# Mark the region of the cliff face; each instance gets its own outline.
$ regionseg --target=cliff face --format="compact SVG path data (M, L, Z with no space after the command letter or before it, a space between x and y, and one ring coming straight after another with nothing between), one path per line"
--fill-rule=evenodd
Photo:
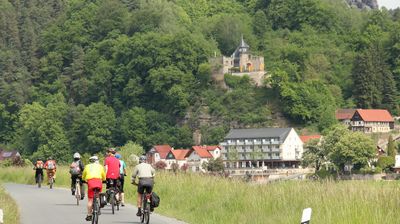
M356 7L362 9L377 9L379 8L377 0L347 0L348 4L353 7Z

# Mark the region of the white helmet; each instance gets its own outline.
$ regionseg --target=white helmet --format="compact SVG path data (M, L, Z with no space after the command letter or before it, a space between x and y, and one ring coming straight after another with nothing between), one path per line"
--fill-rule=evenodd
M89 161L92 163L98 161L98 157L97 156L93 156L89 158Z
M75 154L74 152L73 158L76 159L80 159L81 157L79 153L77 151Z

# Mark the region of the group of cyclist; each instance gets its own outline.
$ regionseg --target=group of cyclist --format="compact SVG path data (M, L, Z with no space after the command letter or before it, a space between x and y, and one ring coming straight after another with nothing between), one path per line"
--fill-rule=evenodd
M51 178L55 177L57 165L56 167L56 161L51 157L49 157L45 162L39 158L36 162L34 166L35 174L35 179L37 184L40 180L38 178L40 174L41 176L42 178L43 176L43 170L46 170L47 178L47 182L50 183L50 178Z
M79 178L81 186L81 200L84 200L84 189L82 185L85 182L88 186L87 195L88 197L86 221L92 221L92 212L94 193L94 189L100 189L100 193L102 190L103 182L106 182L106 190L117 188L121 194L120 195L121 207L125 206L124 187L124 181L126 174L126 165L120 154L118 154L114 148L109 148L104 162L104 166L99 163L99 159L96 155L89 158L89 163L85 166L81 160L81 157L79 153L74 153L73 157L73 161L70 166L71 182L71 189L72 195L75 195L76 188L75 190L76 179ZM137 177L139 179L137 191L137 205L138 209L137 216L141 216L142 195L144 192L151 193L153 188L155 171L153 167L150 164L146 163L146 156L140 156L138 165L134 168L132 176L131 183L134 184ZM49 183L49 177L55 177L56 171L56 164L54 159L50 158L45 163L41 160L36 161L34 169L36 170L35 175L36 182L39 172L43 177L43 169L46 169L48 180Z

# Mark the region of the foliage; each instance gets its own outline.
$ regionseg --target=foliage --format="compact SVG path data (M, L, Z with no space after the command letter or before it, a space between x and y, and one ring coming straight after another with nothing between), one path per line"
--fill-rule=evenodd
M394 166L395 162L395 161L394 157L390 156L382 156L378 158L377 165L379 167L382 169L387 171Z
M323 141L322 146L327 153L328 159L334 164L343 172L345 165L354 165L354 170L358 170L368 165L368 163L375 155L375 147L373 141L367 136L359 132L352 132L348 130L345 126L341 125L336 125L330 129Z
M0 143L11 144L29 157L45 157L51 154L61 161L67 161L73 151L91 154L99 153L106 147L125 144L130 140L148 149L155 144L169 144L179 148L192 145L192 132L201 129L204 144L218 144L230 127L241 128L275 126L281 122L274 118L283 112L293 125L316 126L322 131L335 124L334 111L340 107L386 108L394 114L399 114L400 60L398 11L375 10L365 11L349 8L342 1L314 0L196 0L192 1L144 0L103 0L91 1L31 0L28 5L15 1L0 1ZM227 75L220 86L215 86L209 56L230 55L237 47L242 35L253 54L263 56L266 70L269 77L265 87L254 87L250 78Z
M157 170L164 170L167 166L167 164L163 161L157 161L159 162L155 163L155 165L154 165Z
M327 155L319 141L321 140L317 139L312 139L304 145L304 152L302 156L302 164L307 167L308 166L314 167L316 172L317 173L325 162L327 162Z
M208 163L203 163L203 164L206 168L207 171L212 172L220 172L224 171L224 166L223 162L221 158L215 158L217 159L212 159L207 162Z
M138 162L138 157L145 153L145 152L141 145L138 144L133 142L134 141L128 141L127 143L119 148L118 153L121 154L122 158L122 160L124 160L127 165L127 166L131 167L137 164Z
M395 143L393 139L393 137L391 134L388 139L387 151L387 155L391 157L395 158L395 157L397 153L397 151L395 147Z

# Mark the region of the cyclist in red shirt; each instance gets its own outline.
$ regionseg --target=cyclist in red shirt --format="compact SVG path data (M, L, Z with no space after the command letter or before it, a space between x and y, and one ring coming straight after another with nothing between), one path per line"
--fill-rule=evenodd
M115 157L116 151L114 148L109 148L108 151L108 155L105 160L104 163L106 174L106 188L107 190L113 187L117 188L117 182L120 176L120 164L119 160Z

